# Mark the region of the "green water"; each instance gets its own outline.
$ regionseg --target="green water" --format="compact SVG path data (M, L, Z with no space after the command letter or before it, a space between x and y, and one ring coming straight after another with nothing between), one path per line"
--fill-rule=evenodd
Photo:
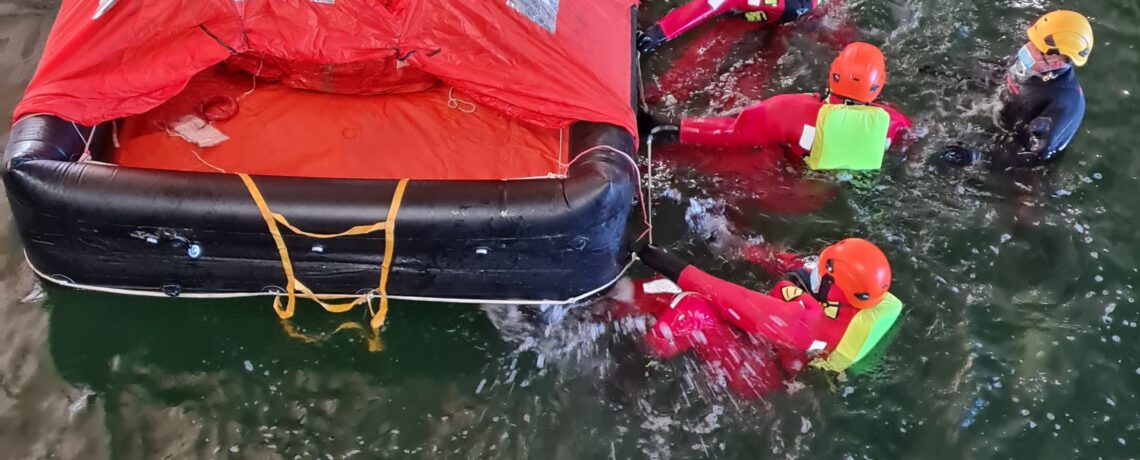
M1127 458L1140 456L1140 367L1135 300L1140 243L1135 237L1140 131L1137 121L1140 4L1133 0L1011 1L865 0L847 5L867 40L884 46L893 73L884 96L915 117L920 137L906 159L891 163L878 182L845 191L816 213L790 217L751 212L734 231L809 253L844 235L868 236L883 246L894 266L894 292L910 306L877 368L841 381L818 374L804 375L794 390L754 402L738 400L711 385L688 357L645 369L634 344L646 324L635 319L612 324L594 319L603 305L581 307L539 326L513 309L394 303L380 353L369 353L354 331L331 334L342 320L303 305L295 326L324 340L310 345L286 336L265 300L200 302L94 295L50 288L41 292L22 258L10 212L0 214L0 458ZM954 75L971 73L978 59L1002 56L1021 44L1020 32L1038 13L1061 5L1093 16L1098 42L1088 67L1080 71L1089 106L1084 126L1062 162L1041 178L993 176L980 169L948 170L930 165L927 157L949 139L987 140L993 88ZM724 239L721 207L739 211L734 197L716 192L725 179L682 170L658 173L657 235L717 274L760 287L768 280L715 249L706 236ZM55 11L51 2L0 0L0 108L8 113L30 75ZM830 57L824 46L796 34L765 94L815 89L819 71ZM722 78L702 89L695 100L715 99L732 86ZM647 1L642 14L653 18L670 5ZM727 62L751 59L748 46L734 49ZM652 75L671 52L665 50L646 70ZM700 103L670 108L705 115Z

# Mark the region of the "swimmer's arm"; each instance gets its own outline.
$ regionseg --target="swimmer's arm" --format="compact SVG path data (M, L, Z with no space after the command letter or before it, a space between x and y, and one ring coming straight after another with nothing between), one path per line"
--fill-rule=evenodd
M804 95L780 95L752 104L733 116L725 117L710 117L686 118L681 121L679 141L685 144L729 148L781 144L785 142L782 126L787 124L787 118L795 115L784 111L804 108L796 106Z
M778 299L714 277L689 264L662 248L650 245L637 252L639 258L653 269L677 283L682 290L699 294L709 299L721 318L748 333L762 336L770 341L794 348L803 348L795 346L795 338L803 327L800 321L803 306L797 302L784 302Z
M663 34L666 41L671 40L710 19L732 10L741 3L746 3L742 0L693 0L672 10L656 23L655 27L659 28Z
M907 116L890 104L883 103L877 105L887 111L890 118L890 122L887 134L887 150L899 150L903 147L906 134L910 131L912 124L911 120Z
M1059 104L1055 101L1051 103L1034 119L1022 126L1023 132L1017 137L1022 140L1022 147L1026 150L1033 153L1041 162L1047 162L1057 157L1069 144L1078 130L1084 115L1084 103L1083 99L1068 105Z
M796 339L802 327L800 320L804 307L797 302L785 302L775 298L714 277L690 265L680 275L678 285L681 289L701 294L708 298L720 317L745 332L788 347L797 348Z
M680 126L680 142L685 144L715 147L743 147L752 145L748 136L739 129L738 117L696 117L682 119Z

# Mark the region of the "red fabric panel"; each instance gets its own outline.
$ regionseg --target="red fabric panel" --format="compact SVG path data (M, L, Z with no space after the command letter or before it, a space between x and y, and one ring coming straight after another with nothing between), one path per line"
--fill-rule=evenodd
M563 127L576 120L607 122L636 132L630 100L630 10L636 0L560 0L553 33L507 5L507 0L460 2L444 0L338 0L320 3L309 0L173 0L158 2L119 0L100 18L92 19L99 0L65 0L36 75L14 117L44 112L87 125L148 111L178 93L195 74L236 54L235 65L300 88L339 93L368 94L422 90L439 81L508 116L545 127Z
M97 9L98 0L75 0L63 2L36 73L15 112L16 119L29 114L50 114L87 125L146 111L178 93L192 75L229 56L230 52L202 30L200 25L222 40L237 42L242 27L230 0L192 0L161 2L117 1L111 10L97 20L90 19Z
M108 161L129 167L208 172L216 172L206 162L227 171L263 175L374 179L388 178L439 179L496 179L544 176L550 173L563 174L566 152L557 129L539 127L509 119L482 106L470 114L448 107L448 88L402 95L348 96L297 90L284 85L260 82L254 91L242 97L254 84L250 75L212 70L198 75L180 95L148 113L121 120L118 135L120 146ZM239 99L237 117L213 123L216 128L231 139L210 148L200 148L166 131L167 125L185 115L200 113L202 103L222 95ZM454 96L463 100L464 96L455 91Z

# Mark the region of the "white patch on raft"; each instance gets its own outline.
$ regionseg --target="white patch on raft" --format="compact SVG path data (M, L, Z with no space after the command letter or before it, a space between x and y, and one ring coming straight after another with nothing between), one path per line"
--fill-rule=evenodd
M668 279L663 278L644 283L642 287L644 292L647 294L661 294L665 293L672 294L678 294L683 291L674 283Z
M190 143L202 148L207 148L215 146L229 139L229 138L206 121L194 115L187 115L177 120L169 125L169 131Z

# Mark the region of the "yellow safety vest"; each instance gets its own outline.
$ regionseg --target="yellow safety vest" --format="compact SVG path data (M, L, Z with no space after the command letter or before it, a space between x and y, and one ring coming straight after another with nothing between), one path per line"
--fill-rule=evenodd
M868 106L825 104L820 110L817 116L815 135L806 162L812 170L874 170L880 168L887 145L886 140L890 125L890 115L880 107Z
M826 358L814 360L811 365L815 367L837 372L841 372L865 357L879 342L890 329L900 315L903 307L902 302L892 294L888 293L878 305L858 311L855 315L836 348Z

